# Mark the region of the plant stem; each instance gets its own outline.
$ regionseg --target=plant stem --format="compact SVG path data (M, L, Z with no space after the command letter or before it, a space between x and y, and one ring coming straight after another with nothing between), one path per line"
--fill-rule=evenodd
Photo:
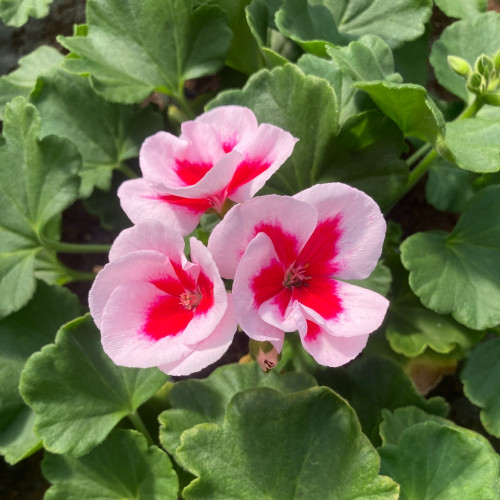
M406 164L410 167L419 159L432 148L431 143L427 143L422 146L416 151L406 160Z
M411 156L406 161L407 165L410 167L414 161L421 157L426 151L429 151L415 167L415 168L410 171L408 180L405 186L401 191L396 199L389 207L386 212L390 211L397 202L406 195L425 174L431 164L437 156L438 154L436 150L432 148L431 144L427 143L420 148ZM478 95L470 105L463 110L463 112L453 121L458 121L464 119L474 117L484 104L482 97Z
M133 170L125 164L121 162L117 168L118 172L119 171L125 176L129 179L134 179L139 177L139 175Z
M89 244L67 243L62 242L44 238L42 236L42 245L47 249L55 251L59 253L108 253L112 245L106 244Z
M60 263L59 263L62 269L67 275L70 279L71 283L76 281L81 282L91 282L95 280L96 274L92 272L79 271L68 267Z
M137 411L134 412L129 414L128 416L137 430L141 432L146 438L150 446L155 444L149 432L146 427Z
M183 89L179 89L181 90L174 95L175 99L179 105L180 109L184 112L188 119L194 119L196 116L190 105L185 97Z

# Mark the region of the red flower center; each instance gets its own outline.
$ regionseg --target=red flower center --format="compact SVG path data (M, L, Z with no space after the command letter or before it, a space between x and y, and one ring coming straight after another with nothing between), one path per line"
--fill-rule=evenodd
M196 307L200 302L203 296L202 296L201 292L194 292L186 291L181 293L179 297L180 301L179 302L181 306L190 311L196 308Z

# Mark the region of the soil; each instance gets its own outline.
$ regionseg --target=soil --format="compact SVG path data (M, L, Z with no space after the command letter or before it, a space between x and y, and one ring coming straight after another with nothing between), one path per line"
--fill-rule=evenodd
M63 50L54 37L60 34L71 36L74 24L84 23L85 0L55 0L51 7L49 16L43 19L30 19L23 27L16 29L0 25L0 75L14 70L18 59L34 50L38 45L47 44ZM436 230L450 231L457 222L457 214L437 211L425 201L425 177L390 211L389 218L402 225L404 237L419 231ZM40 464L44 452L40 452L14 466L10 466L0 459L0 500L40 500L49 485L41 473ZM111 243L117 234L103 230L97 217L88 214L81 202L77 202L63 215L63 241L81 243ZM500 440L493 438L485 432L479 420L479 410L464 397L461 384L457 376L449 375L429 394L442 396L452 404L450 418L459 424L482 433L488 437L499 453ZM87 271L106 264L107 255L61 255L61 260L72 268ZM248 341L245 335L238 333L232 347L220 361L218 365L237 361L248 352ZM435 7L431 23L431 43L437 38L445 27L453 21ZM430 67L430 77L428 87L436 95L445 100L456 99L438 84ZM90 283L74 283L68 287L80 297L86 306ZM207 79L190 85L189 92L199 90L199 83L205 86L213 84L213 79ZM489 0L489 9L500 12L500 0ZM215 367L210 367L193 376L205 378Z

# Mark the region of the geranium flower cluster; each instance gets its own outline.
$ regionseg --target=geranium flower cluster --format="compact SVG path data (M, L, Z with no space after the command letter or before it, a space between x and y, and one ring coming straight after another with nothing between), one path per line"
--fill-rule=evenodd
M161 131L145 141L139 154L143 178L124 182L119 191L122 207L135 225L120 234L111 249L109 262L96 278L89 299L91 313L101 332L104 350L116 364L133 367L158 367L171 375L188 375L218 360L230 346L238 324L251 339L271 342L280 353L286 333L298 331L304 347L318 363L329 366L340 366L357 356L366 344L369 334L381 325L389 303L383 296L344 281L366 279L375 267L380 256L386 228L385 222L376 203L361 191L340 183L316 185L291 197L273 195L251 198L292 153L296 139L286 131L269 124L259 124L251 110L237 106L225 106L207 112L193 121L183 123L180 138ZM190 238L190 263L184 253L184 237L195 229L202 214L208 210L223 214L234 204L210 235L207 248L195 238ZM232 292L227 292L223 279L232 280Z

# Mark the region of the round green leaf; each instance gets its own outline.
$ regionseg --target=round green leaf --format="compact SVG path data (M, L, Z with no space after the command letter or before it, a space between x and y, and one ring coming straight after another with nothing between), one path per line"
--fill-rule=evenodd
M3 119L3 111L6 103L17 96L22 96L27 98L35 86L38 76L51 70L53 67L58 66L62 63L63 57L56 49L48 46L42 46L18 60L19 68L0 78L0 119Z
M426 422L411 426L402 432L397 445L385 445L379 449L382 462L381 471L391 476L401 487L401 500L450 500L459 498L465 500L498 500L499 464L497 456L489 445L482 440L476 439L466 432L462 432L459 428L445 426L435 422Z
M73 144L66 139L53 136L39 140L41 125L37 110L22 97L17 97L6 106L3 127L3 142L0 140L0 210L2 217L0 228L0 318L19 309L27 303L35 291L35 261L42 248L40 241L42 233L47 230L52 220L60 216L61 212L78 198L79 180L77 174L81 165L81 157Z
M472 18L486 11L488 4L488 0L435 0L436 5L448 16L460 19L467 19Z
M456 22L446 28L438 41L433 44L430 59L439 83L451 92L467 102L469 96L465 85L466 80L455 73L449 66L447 60L448 55L458 56L464 59L473 67L477 57L483 54L493 56L500 46L500 14L492 11L467 20Z
M307 50L321 54L321 45L306 42L323 40L335 45L343 45L366 34L373 34L381 37L392 47L396 47L407 41L418 38L424 31L424 26L431 14L432 4L431 0L399 0L396 4L380 0L285 0L281 8L276 15L276 23L280 31L301 45Z
M169 398L172 408L162 413L159 418L161 424L160 437L163 446L172 454L180 444L180 437L184 430L191 428L200 423L222 423L228 403L235 394L254 387L268 387L284 393L289 393L303 390L316 385L314 378L306 373L292 373L281 375L273 371L268 374L264 373L257 363L249 364L235 364L219 367L205 380L189 380L177 382L169 394Z
M333 89L325 80L312 76L306 76L294 65L288 64L282 68L277 68L271 71L264 70L252 76L242 90L232 90L223 92L208 104L207 108L212 109L218 106L233 104L243 105L252 109L260 122L270 123L285 129L300 140L295 146L292 156L273 176L267 183L271 188L283 194L294 194L316 183L321 173L331 160L330 144L338 129L338 113L337 100Z
M19 27L25 24L30 16L36 18L46 17L49 12L49 7L53 0L2 0L0 3L0 18L7 26Z
M135 369L116 366L103 351L100 342L100 336L90 316L86 315L66 325L58 332L55 343L45 347L39 352L32 355L27 362L22 374L20 388L22 396L36 413L35 431L44 442L44 446L50 451L78 456L85 454L101 442L121 419L134 412L158 390L168 377L156 368L144 369Z
M113 169L118 168L123 161L138 155L140 145L144 139L162 128L161 115L150 108L139 110L131 106L110 103L97 95L91 87L89 79L71 74L61 69L57 69L40 77L35 91L30 97L31 102L36 105L42 119L41 135L45 136L53 134L70 139L77 147L83 158L83 168L80 174L82 178L81 195L87 197L96 186L104 190L109 189Z
M459 348L466 352L482 339L483 333L468 329L447 315L441 315L425 308L409 287L408 282L408 274L400 264L394 271L395 279L393 285L394 296L389 307L386 326L386 337L393 350L408 357L415 357L423 353L428 347L437 353L447 354Z
M490 186L478 192L467 205L454 230L450 233L435 232L417 233L406 239L401 246L401 256L403 264L410 273L410 286L425 306L441 314L451 313L456 320L468 327L480 330L497 325L500 321L500 237L498 229L500 222L500 186Z
M416 388L401 366L387 358L376 356L364 357L351 362L346 369L338 369L325 373L325 378L321 380L345 397L355 410L361 423L363 431L375 445L380 444L379 427L382 418L381 413L383 409L392 410L399 407L414 405L430 413L445 416L448 410L446 402L441 397L435 397L427 400L419 394Z
M168 455L155 446L148 447L145 437L136 431L126 430L116 430L99 446L83 457L77 458L47 453L42 464L43 474L53 484L45 494L44 500L116 499L121 500L177 500L178 481Z
M42 282L38 282L35 294L29 303L19 311L0 321L0 378L3 382L0 386L0 452L8 463L13 464L28 456L39 447L40 440L33 432L34 413L23 401L18 388L22 369L29 356L47 344L53 342L56 333L60 326L81 314L81 307L76 296L67 290L57 286L50 286Z
M266 388L253 389L237 394L230 402L223 425L203 424L187 431L182 436L182 446L176 451L180 464L198 477L182 493L186 499L210 499L235 498L242 499L270 498L283 500L305 498L331 499L352 498L397 499L398 486L386 477L378 476L379 458L367 439L362 433L353 410L339 397L328 388L322 387L287 395L283 395Z
M427 93L426 88L413 84L403 84L380 81L378 82L358 82L354 85L367 92L380 109L397 124L405 135L421 139L433 143L440 142L444 140L445 126L444 117Z
M500 438L500 398L498 397L500 393L500 338L495 338L481 344L475 349L467 360L464 369L461 374L461 379L464 384L464 392L470 401L482 409L480 416L482 422L486 430L491 434Z
M500 108L488 106L475 117L448 123L446 131L446 143L454 158L454 162L460 167L466 170L478 173L491 173L500 171Z
M462 212L467 201L473 197L476 191L473 186L473 182L479 177L475 174L464 170L443 158L438 158L429 167L428 179L426 185L426 200L438 210L443 211Z
M59 42L74 53L64 64L72 72L79 74L90 74L95 90L108 100L124 103L133 103L142 101L153 91L171 94L182 99L184 81L215 73L223 66L232 37L225 14L216 7L202 6L193 10L193 0L146 0L138 2L134 0L89 0L86 6L88 31L87 36L58 37Z

